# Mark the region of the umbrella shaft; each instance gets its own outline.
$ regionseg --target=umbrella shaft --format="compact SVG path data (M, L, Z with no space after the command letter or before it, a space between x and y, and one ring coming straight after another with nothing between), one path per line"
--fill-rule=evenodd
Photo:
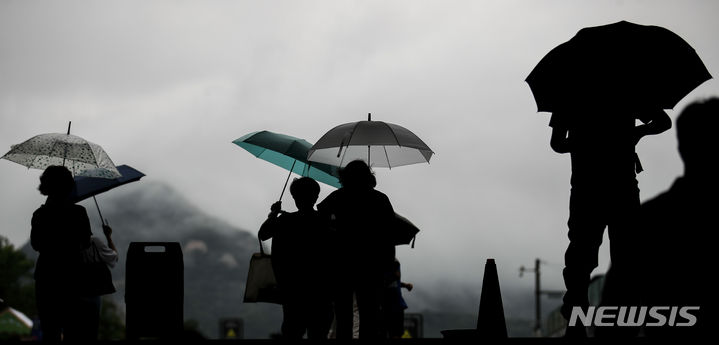
M283 189L281 195L279 199L279 201L281 201L288 183L290 177L294 168L295 164L297 160L294 160L291 168L285 183L283 187Z
M103 225L105 225L105 222L100 210L99 205L97 201L95 196L93 196L93 199L99 214L102 224Z

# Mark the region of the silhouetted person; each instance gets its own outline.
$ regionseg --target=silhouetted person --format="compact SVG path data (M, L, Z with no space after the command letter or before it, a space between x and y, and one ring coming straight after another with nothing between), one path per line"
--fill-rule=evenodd
M716 285L713 278L716 268L716 234L715 214L719 208L719 182L716 175L717 155L719 147L716 131L719 126L719 97L689 104L679 115L676 124L679 152L684 164L684 175L676 179L670 189L642 205L642 240L645 244L645 303L650 306L700 306L700 311L691 311L698 319L698 325L691 327L645 327L645 335L658 337L675 336L692 336L703 337L715 333L711 328L716 326ZM677 322L685 323L687 319L681 318Z
M598 252L606 226L609 232L611 261L616 275L621 276L623 281L631 281L638 268L632 265L639 244L633 243L640 203L636 175L641 169L634 147L642 137L663 132L671 127L671 120L662 109L632 109L622 104L616 104L612 107L588 109L571 109L553 112L549 125L553 128L550 145L557 153L570 153L572 169L568 227L569 245L565 254L565 267L563 273L567 291L564 297L564 303L561 310L565 318L569 319L573 307L588 307L588 288L591 273L598 265ZM623 294L617 295L616 306L636 300L636 293L631 286L626 286ZM586 336L584 327L567 328L567 336ZM638 126L634 125L637 119L644 123Z
M327 339L332 320L331 277L333 269L330 240L330 234L327 221L321 218L314 207L319 195L320 187L316 181L307 176L294 180L290 187L290 191L298 211L291 213L281 211L281 202L273 203L267 220L262 224L259 234L261 240L273 239L272 246L272 264L282 298L283 312L282 334L285 339L301 339L306 331L309 339L314 340Z
M360 330L359 335L360 339L375 339L380 337L381 308L384 274L392 264L395 256L394 245L387 235L388 229L394 218L394 210L387 196L375 189L376 180L372 172L365 162L356 159L340 170L341 188L333 192L317 206L320 213L329 220L337 232L337 243L338 263L336 291L335 296L336 338L344 340L352 338L353 307L353 293L355 294L359 311Z
M404 333L404 312L408 307L402 295L402 287L410 291L413 289L413 284L401 281L401 273L400 262L395 258L393 265L386 273L382 307L383 315L383 328L389 338L401 338Z
M90 246L91 234L90 224L84 207L73 204L69 198L74 187L74 180L69 170L62 166L50 166L41 175L39 189L40 193L47 196L46 202L33 213L31 224L31 247L39 253L34 274L35 280L37 304L44 340L58 342L64 334L64 340L79 340L86 339L86 335L83 331L83 321L77 307L81 304L80 297L79 274L81 274L82 262L81 251Z

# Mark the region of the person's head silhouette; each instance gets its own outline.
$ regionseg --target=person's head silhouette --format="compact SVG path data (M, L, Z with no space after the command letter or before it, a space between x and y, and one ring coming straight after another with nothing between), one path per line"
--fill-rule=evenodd
M40 184L38 188L40 193L54 199L65 199L71 194L75 186L75 182L70 171L65 166L48 166L40 177Z
M363 160L354 160L346 165L345 167L339 170L339 180L343 187L354 189L373 189L376 185L376 180L374 175L368 165Z
M719 127L719 98L714 97L709 99L692 103L687 106L680 114L676 121L678 145L679 152L685 167L685 176L692 177L698 177L705 176L712 172L712 167L717 165L717 150L719 143L715 136Z
M316 201L317 201L320 190L320 186L314 179L307 177L303 177L294 180L290 186L290 192L295 201L296 208L301 211L312 210Z

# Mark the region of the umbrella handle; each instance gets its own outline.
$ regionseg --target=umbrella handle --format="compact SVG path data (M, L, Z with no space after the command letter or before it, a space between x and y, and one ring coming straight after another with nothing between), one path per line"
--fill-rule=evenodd
M279 201L281 201L285 191L287 185L290 177L294 168L295 164L297 160L294 160L291 168L285 183L283 187L283 189L281 195L279 199Z

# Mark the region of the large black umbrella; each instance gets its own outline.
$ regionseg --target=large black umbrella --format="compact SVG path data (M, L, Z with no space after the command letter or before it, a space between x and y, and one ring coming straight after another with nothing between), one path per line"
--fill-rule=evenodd
M550 51L537 65L526 79L532 91L539 111L551 112L563 108L609 106L616 105L646 108L672 109L681 99L711 76L695 51L687 42L671 31L662 27L642 25L621 21L611 24L581 29L574 37Z
M76 203L90 197L93 197L96 206L102 222L105 224L105 220L102 216L100 209L95 196L99 194L128 183L134 182L140 180L145 174L127 165L121 165L116 167L122 176L118 178L112 179L81 176L76 176L75 178L76 187L71 198L72 202Z
M371 167L385 167L390 168L419 163L428 163L434 153L417 135L405 128L395 124L371 120L371 114L368 114L368 120L341 124L328 131L309 149L307 160L313 162L317 162L339 167L343 167L353 160L365 160Z

